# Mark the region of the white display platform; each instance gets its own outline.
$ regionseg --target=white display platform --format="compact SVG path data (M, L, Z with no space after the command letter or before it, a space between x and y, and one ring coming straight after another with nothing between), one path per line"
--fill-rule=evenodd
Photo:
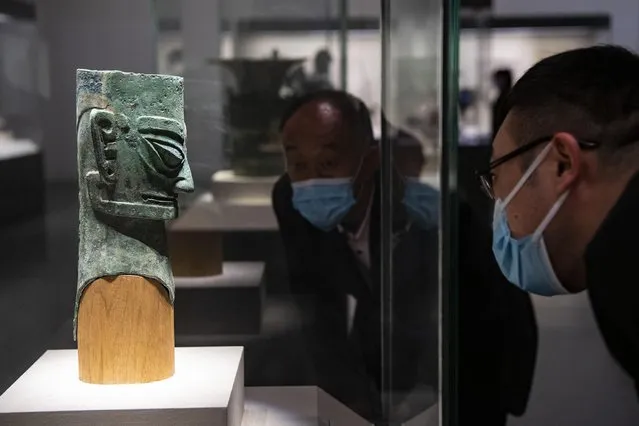
M266 204L270 205L272 189L279 176L256 177L242 176L237 176L233 170L223 170L215 173L212 177L212 192L215 199L218 203L225 204L243 204L247 205Z
M353 412L347 407L322 390L314 386L288 386L286 387L246 387L246 393L245 414L242 426L371 426L371 424Z
M36 154L40 151L38 145L32 141L27 139L21 140L9 140L0 138L0 161Z
M278 227L276 218L270 200L262 204L224 204L216 202L210 192L200 196L188 209L169 225L172 230L181 231L200 231L204 230L225 232L238 231L276 231Z
M230 262L223 262L223 272L221 275L198 277L174 277L175 287L180 289L185 288L242 288L259 287L265 268L265 262Z
M243 347L202 347L198 348L176 348L176 374L167 380L139 385L94 385L81 382L78 378L77 350L49 350L0 397L0 426L68 426L83 425L100 426L104 425L195 426L241 426L244 407L244 378Z

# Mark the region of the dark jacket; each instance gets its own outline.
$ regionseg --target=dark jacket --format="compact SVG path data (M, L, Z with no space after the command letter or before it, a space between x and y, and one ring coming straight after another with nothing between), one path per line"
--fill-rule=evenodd
M639 286L636 279L636 263L639 258L637 243L639 239L639 173L630 181L622 195L605 220L588 246L585 257L587 286L595 317L609 351L622 367L635 380L635 386L639 389Z
M286 253L291 291L297 298L301 310L305 315L305 334L316 371L316 381L320 387L371 420L380 417L380 393L382 372L390 370L396 395L402 395L419 386L429 386L436 392L438 385L438 312L439 288L438 229L426 230L408 224L398 201L394 227L393 273L392 366L382 361L380 262L380 202L377 190L371 213L370 238L371 269L368 274L362 271L343 234L337 231L325 233L313 227L293 208L290 180L286 175L278 180L273 191L273 203ZM490 247L490 233L483 232L467 207L461 210L459 259L460 283L460 394L462 409L474 414L467 424L474 424L486 410L520 413L524 410L531 384L536 352L536 326L529 297L504 280L494 261ZM358 301L351 333L347 333L347 295Z

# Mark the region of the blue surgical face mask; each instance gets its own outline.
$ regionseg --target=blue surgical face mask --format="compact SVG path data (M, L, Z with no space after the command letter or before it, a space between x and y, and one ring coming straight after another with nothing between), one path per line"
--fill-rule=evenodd
M293 206L304 218L317 228L323 231L328 232L336 228L338 224L342 221L356 202L353 192L352 180L349 178L329 178L327 179L316 179L293 183Z
M402 201L410 218L423 229L431 229L438 226L439 218L440 193L431 186L419 180L419 178L407 178L404 182L404 195Z
M533 234L519 239L512 238L508 223L506 208L510 202L520 190L547 155L552 146L550 143L539 155L527 170L508 196L503 200L496 200L493 221L493 252L502 272L509 281L523 290L537 295L550 296L565 294L569 293L561 284L554 271L544 242L543 233L567 198L568 192L564 193L555 203Z

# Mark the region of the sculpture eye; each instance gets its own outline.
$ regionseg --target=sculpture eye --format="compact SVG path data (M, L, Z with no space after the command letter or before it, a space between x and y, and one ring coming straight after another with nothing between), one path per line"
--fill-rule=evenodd
M182 145L183 141L180 136L167 131L155 130L151 132L141 132L144 139L152 149L151 150L152 159L159 171L170 172L175 172L180 170L185 161L185 154Z
M165 141L159 139L153 138L147 136L146 138L152 145L156 151L160 158L169 169L175 169L181 167L184 161L184 155L182 151L177 147Z

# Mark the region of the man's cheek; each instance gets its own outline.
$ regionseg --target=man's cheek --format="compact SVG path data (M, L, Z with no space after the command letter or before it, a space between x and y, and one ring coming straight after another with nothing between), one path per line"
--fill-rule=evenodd
M521 238L529 234L528 229L526 222L526 217L517 209L509 209L507 214L509 227L511 232L512 236L516 238Z

